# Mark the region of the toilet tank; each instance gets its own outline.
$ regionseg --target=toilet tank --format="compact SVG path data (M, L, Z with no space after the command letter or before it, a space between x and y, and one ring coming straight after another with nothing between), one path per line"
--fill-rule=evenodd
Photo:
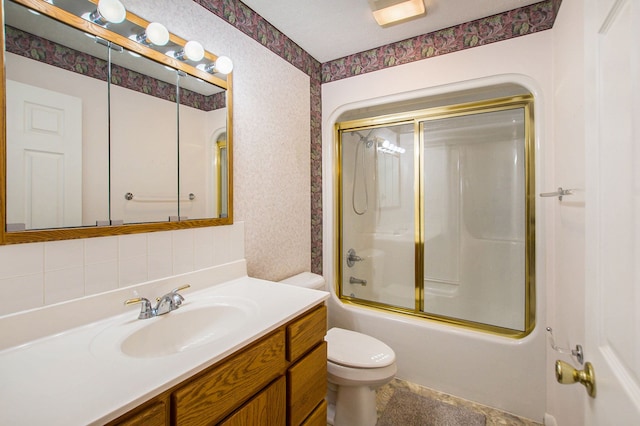
M325 281L323 276L314 273L308 272L303 272L285 279L280 281L280 282L285 284L308 288L320 290L324 290L325 285Z

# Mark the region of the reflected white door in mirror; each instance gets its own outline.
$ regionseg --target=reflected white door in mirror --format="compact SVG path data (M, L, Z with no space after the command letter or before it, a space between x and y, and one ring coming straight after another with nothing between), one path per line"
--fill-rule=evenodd
M6 80L7 128L7 227L16 230L82 226L82 103L78 98L10 80Z

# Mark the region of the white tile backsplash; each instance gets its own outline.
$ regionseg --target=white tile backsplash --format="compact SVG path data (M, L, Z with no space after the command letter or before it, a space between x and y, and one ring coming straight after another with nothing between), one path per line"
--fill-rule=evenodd
M245 248L245 239L244 222L240 222L236 227L229 228L229 239L228 241L230 245L230 261L234 260L238 258L244 258Z
M121 288L149 280L148 273L147 256L138 256L136 257L130 257L119 260L119 287Z
M117 289L119 281L118 277L119 273L118 263L115 259L107 262L95 263L85 265L85 270L84 291L85 295L91 295Z
M147 243L149 234L141 234L123 235L118 237L119 241L119 260L130 258L133 258L147 255Z
M147 250L149 256L158 256L163 257L168 255L168 259L171 259L172 253L172 235L174 231L170 232L157 232L148 234L147 241Z
M0 288L3 293L10 295L10 303L5 303L0 306L0 314L6 314L34 308L41 307L44 303L44 273L27 275L9 278L0 279Z
M228 227L222 227L218 228L214 228L213 231L214 253L213 259L214 265L221 265L230 261L231 257L231 251L229 246L230 244L231 232Z
M19 244L0 246L0 279L40 273L44 273L44 243L33 243L31 244Z
M214 251L213 228L200 228L194 234L194 269L201 269L214 264Z
M0 316L128 286L153 279L157 279L244 259L244 224L239 222L232 225L110 237L0 246L0 292L12 295L12 304L0 306Z
M44 281L44 303L49 304L56 303L84 296L84 266L76 266L70 268L53 270L45 272Z
M83 240L85 247L85 265L100 263L118 261L118 237L113 237L91 238Z
M173 238L173 274L179 274L189 272L194 270L194 229L187 229L185 230L176 231L172 234Z
M172 236L174 231L172 232L160 232L148 234L147 246L148 254L147 261L148 279L152 280L168 276L174 274L173 265L173 240Z
M62 241L44 242L44 268L45 272L76 267L81 267L84 263L84 242L81 240L66 240Z

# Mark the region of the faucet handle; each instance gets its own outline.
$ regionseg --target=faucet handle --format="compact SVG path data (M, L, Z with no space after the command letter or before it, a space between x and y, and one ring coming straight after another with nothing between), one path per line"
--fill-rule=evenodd
M176 293L180 291L185 290L191 287L190 284L186 284L172 290L172 293Z
M187 289L191 287L190 284L185 284L171 291L174 303L176 307L180 305L184 299L184 297L180 294L177 292Z
M141 303L141 309L140 313L138 317L140 319L147 319L155 316L154 311L149 300L143 297L134 298L125 300L124 305L129 305L139 303Z
M166 294L160 297L156 298L157 303L156 307L154 311L155 315L163 315L176 309L178 309L184 299L184 297L180 294L178 292L191 286L187 284L177 288Z

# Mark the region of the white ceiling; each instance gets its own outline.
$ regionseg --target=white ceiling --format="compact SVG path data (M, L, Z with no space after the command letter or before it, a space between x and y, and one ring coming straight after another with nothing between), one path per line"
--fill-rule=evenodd
M427 15L423 17L397 25L385 28L379 27L374 20L367 0L241 0L247 5L296 43L321 63L430 32L539 2L541 0L425 0Z

